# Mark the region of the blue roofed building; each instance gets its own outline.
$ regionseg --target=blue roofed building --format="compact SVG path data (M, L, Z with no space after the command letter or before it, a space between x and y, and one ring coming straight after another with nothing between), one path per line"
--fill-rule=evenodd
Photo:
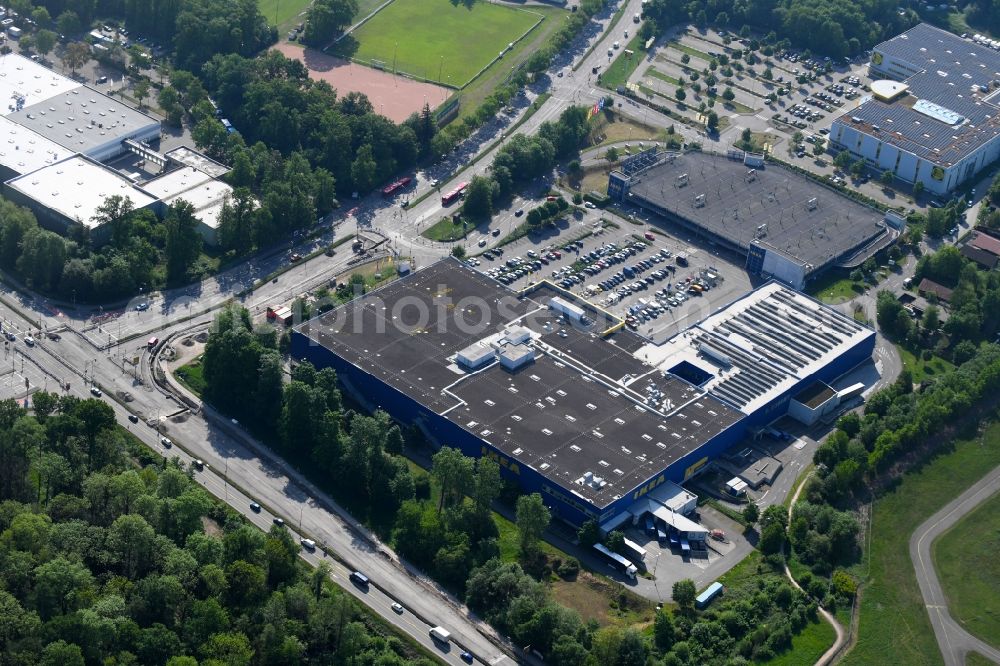
M923 23L874 47L868 71L874 80L870 93L856 109L847 112L832 124L830 136L832 148L846 150L875 169L892 171L901 180L912 183L921 182L928 192L945 195L970 179L1000 156L1000 50Z

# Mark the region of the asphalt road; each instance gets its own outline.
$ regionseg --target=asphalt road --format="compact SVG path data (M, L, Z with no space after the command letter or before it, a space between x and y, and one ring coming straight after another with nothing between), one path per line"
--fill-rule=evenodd
M981 503L1000 491L1000 467L996 467L982 479L945 506L917 528L909 541L909 551L923 599L928 611L935 635L946 666L965 666L967 653L976 652L1000 665L1000 650L973 636L958 624L950 614L947 605L947 600L936 573L931 555L931 548L933 541Z

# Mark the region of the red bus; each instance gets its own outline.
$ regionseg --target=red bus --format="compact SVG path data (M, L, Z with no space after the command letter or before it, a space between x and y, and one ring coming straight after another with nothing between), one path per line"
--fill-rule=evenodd
M404 177L386 186L382 190L382 195L385 197L393 196L412 182L412 177Z
M462 196L468 185L468 182L462 182L454 189L442 196L442 205L448 205L452 203Z

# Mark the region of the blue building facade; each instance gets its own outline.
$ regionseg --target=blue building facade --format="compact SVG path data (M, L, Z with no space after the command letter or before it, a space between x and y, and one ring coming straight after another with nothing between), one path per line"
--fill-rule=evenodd
M694 448L648 476L632 487L626 485L615 491L616 496L599 505L574 489L573 483L564 478L557 480L530 465L516 459L490 442L490 434L471 422L468 429L446 413L438 413L415 397L383 380L327 346L319 343L298 327L291 331L291 357L309 362L317 368L333 367L347 392L371 409L382 409L402 423L418 426L437 443L457 448L470 457L489 457L498 463L505 478L516 480L525 493L540 493L554 516L576 526L592 519L602 524L626 512L632 504L663 483L683 483L723 453L787 413L791 399L814 381L831 382L870 358L875 346L875 331L851 321L858 331L851 339L853 343L837 350L837 354L811 371L795 375L801 378L757 408L743 410L709 388L710 395L732 407L735 415L729 425L717 430ZM366 363L365 357L358 357L358 363Z

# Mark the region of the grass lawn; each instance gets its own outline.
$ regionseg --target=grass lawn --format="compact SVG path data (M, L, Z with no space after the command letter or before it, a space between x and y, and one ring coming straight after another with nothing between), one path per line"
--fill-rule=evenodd
M584 193L594 191L606 194L607 190L609 169L606 167L589 167L585 169L583 180L580 180L579 191Z
M909 538L918 525L984 475L985 471L1000 464L1000 424L992 423L985 428L982 435L972 439L956 441L952 449L905 476L894 489L877 500L873 508L870 546L867 550L868 561L855 566L855 573L865 582L861 597L860 624L856 646L841 662L844 666L869 666L873 664L906 664L910 666L943 663L917 583L908 550Z
M965 662L966 666L995 666L995 664L990 660L975 652L967 653Z
M557 580L548 587L554 600L565 606L576 610L584 621L595 620L602 626L615 625L622 627L647 624L654 619L655 605L648 600L625 590L618 585L582 570L574 581Z
M206 387L206 383L203 376L203 369L200 358L192 361L176 369L173 374L184 386L200 397Z
M904 367L910 370L912 374L914 382L918 384L924 380L933 378L942 374L954 368L954 365L948 361L937 356L933 356L928 360L924 360L901 346L897 345L896 347L901 357Z
M562 7L532 6L530 10L545 17L541 24L530 32L526 37L516 44L513 50L507 54L501 62L497 63L461 90L459 120L474 114L486 98L508 79L514 69L522 64L549 41L552 36L561 28L571 14Z
M600 121L596 121L590 132L590 142L592 146L598 147L616 143L632 141L661 141L665 139L665 130L642 124L616 114L612 119L608 120L606 116L602 116ZM624 150L620 150L621 155L625 156Z
M644 52L640 48L642 41L636 34L617 54L613 62L604 73L599 76L599 84L614 92L619 87L624 87L631 75L644 60ZM631 54L625 52L630 50Z
M291 23L298 15L309 7L311 0L257 0L258 8L271 26L283 26L287 23ZM305 16L295 22L304 22ZM280 33L278 38L284 38Z
M543 16L539 13L479 1L469 5L443 0L395 0L360 28L331 48L331 53L350 57L361 62L381 61L387 70L395 70L458 88L465 86L475 75L511 43L517 41L537 24Z
M995 556L1000 548L1000 494L996 494L963 518L932 544L932 556L946 595L951 613L964 628L995 647L1000 646L1000 599L996 596L1000 582L1000 560Z
M670 42L669 47L687 54L692 57L696 57L708 63L713 59L707 53L678 42Z
M831 625L822 619L807 625L802 632L792 638L792 647L788 650L765 662L757 662L773 666L812 666L833 644L836 637L835 631Z
M430 240L441 242L450 242L462 239L466 236L469 231L475 229L476 225L463 219L457 223L453 221L451 217L445 217L425 230L421 235Z
M650 67L646 70L645 75L658 79L673 85L678 86L682 83L679 80L669 76L661 72L654 67Z
M728 110L734 111L738 113L750 113L755 111L755 110L737 101L726 101L719 96L717 104L720 103Z
M827 304L838 304L850 300L864 292L863 283L855 282L847 278L839 277L831 273L810 284L807 289L808 294Z

